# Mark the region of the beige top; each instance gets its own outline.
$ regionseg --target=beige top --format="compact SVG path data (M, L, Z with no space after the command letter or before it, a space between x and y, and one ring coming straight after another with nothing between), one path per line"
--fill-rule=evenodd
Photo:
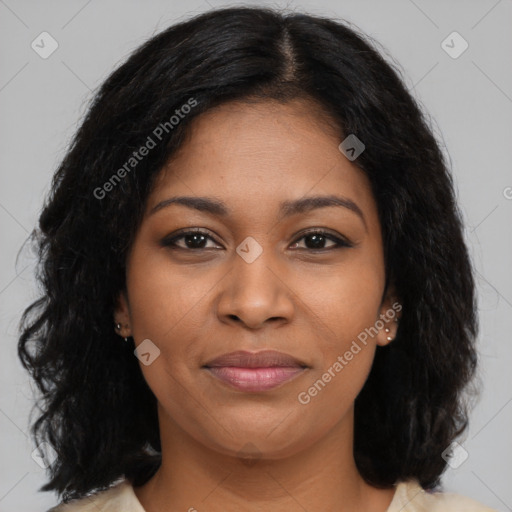
M498 512L469 498L453 493L431 493L423 490L415 480L407 481L398 484L392 501L386 512ZM123 480L109 489L87 497L54 507L49 512L146 512L138 500L131 485L127 480Z

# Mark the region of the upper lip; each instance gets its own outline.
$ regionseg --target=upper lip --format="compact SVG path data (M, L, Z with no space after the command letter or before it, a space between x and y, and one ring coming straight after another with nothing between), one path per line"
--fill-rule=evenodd
M238 351L224 354L210 361L203 366L207 367L239 367L254 368L277 367L308 367L305 363L288 354L273 350L265 350L257 352L243 351Z

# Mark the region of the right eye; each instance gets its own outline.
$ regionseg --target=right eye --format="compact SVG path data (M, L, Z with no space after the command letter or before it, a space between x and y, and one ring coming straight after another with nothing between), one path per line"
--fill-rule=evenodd
M208 239L215 241L209 234L208 232L197 229L198 230L191 230L170 236L168 236L161 241L161 246L168 247L173 250L174 249L197 251L208 249L205 245ZM185 245L178 245L177 242L183 239Z

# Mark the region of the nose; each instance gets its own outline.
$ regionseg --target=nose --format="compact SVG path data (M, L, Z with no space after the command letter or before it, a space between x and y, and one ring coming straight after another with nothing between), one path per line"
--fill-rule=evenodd
M267 323L273 323L279 325L290 322L294 313L293 291L285 281L285 274L271 257L270 250L264 250L257 259L249 263L237 254L235 257L232 269L222 281L221 294L217 304L217 313L220 320L225 323L241 323L249 329L260 329Z

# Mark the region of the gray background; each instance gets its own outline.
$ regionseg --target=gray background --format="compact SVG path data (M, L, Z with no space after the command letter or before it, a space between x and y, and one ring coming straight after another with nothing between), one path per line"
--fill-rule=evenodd
M477 272L481 329L479 344L483 391L472 415L471 428L462 442L470 457L456 469L448 469L444 479L446 489L466 494L501 511L512 510L512 435L512 390L510 372L512 357L512 273L510 267L512 252L512 175L511 171L512 115L512 0L448 1L411 0L334 2L325 0L267 3L348 20L380 42L402 67L405 82L432 117L435 132L449 152L466 229L465 234ZM236 5L212 0L152 1L32 1L0 0L0 158L1 168L0 209L1 242L0 259L0 329L1 333L0 384L0 511L41 511L56 503L55 495L36 491L45 481L44 471L31 457L33 447L27 434L32 387L16 356L17 325L23 309L38 295L33 277L34 259L27 252L16 261L17 252L35 224L52 175L95 90L119 62L147 38L171 24L212 7ZM48 59L42 59L31 47L32 42L43 31L49 32L60 46ZM459 32L470 47L455 60L440 45L453 30Z

